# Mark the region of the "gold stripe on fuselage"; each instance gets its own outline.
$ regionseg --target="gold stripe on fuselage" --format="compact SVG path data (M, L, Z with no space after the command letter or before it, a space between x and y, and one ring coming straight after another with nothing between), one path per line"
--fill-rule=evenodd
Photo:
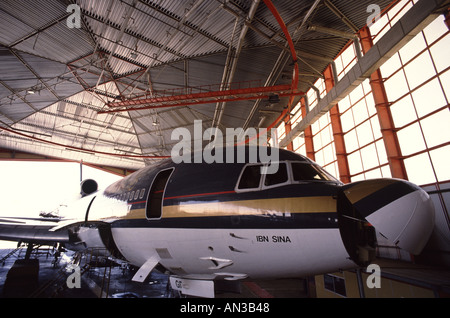
M336 200L329 196L318 196L316 197L303 197L287 198L265 199L219 202L194 203L168 206L164 206L162 216L164 218L199 217L225 216L242 215L274 215L282 213L315 213L336 212ZM140 219L145 218L145 209L131 209L125 218L128 219Z

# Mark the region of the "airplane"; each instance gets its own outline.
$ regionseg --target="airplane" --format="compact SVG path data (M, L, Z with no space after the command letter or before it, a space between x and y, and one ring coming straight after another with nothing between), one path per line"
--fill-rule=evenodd
M420 254L430 236L434 226L434 206L428 194L419 187L405 180L383 178L343 184L310 159L294 152L279 149L278 170L273 174L263 173L267 162L248 159L251 146L234 146L234 156L244 147L247 160L233 163L175 163L170 158L146 167L114 183L103 190L99 190L94 180L84 180L81 185L82 198L67 208L63 219L51 219L44 225L28 225L3 218L0 227L0 240L19 241L31 244L63 244L67 249L78 251L91 248L103 249L115 257L126 261L139 268L132 280L143 282L155 268L165 270L169 275L171 287L187 296L214 297L214 283L220 280L236 282L246 279L265 279L303 277L368 266L376 256L377 232L397 246L413 254Z

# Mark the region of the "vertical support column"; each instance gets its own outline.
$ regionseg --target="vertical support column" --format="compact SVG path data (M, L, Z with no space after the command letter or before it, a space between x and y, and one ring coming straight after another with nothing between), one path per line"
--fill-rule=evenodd
M309 126L305 129L304 134L305 142L306 154L308 158L314 161L315 161L315 154L312 135L312 130L311 126ZM305 118L307 114L306 106L306 102L304 97L302 97L300 101L301 103L301 107L302 117Z
M392 178L408 179L402 155L390 109L390 106L385 89L382 76L378 68L370 77L370 83L372 90L382 135L391 172ZM373 44L369 28L366 26L360 30L360 36L363 51L365 55L369 51Z
M345 144L340 115L338 104L336 104L330 111L330 115L333 134L336 152L338 167L341 181L344 183L351 183L350 173ZM334 79L331 64L325 69L324 74L326 91L328 92L335 86Z

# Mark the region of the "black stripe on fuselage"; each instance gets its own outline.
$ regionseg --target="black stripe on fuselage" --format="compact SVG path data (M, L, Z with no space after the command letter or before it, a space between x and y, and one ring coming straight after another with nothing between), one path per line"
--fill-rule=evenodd
M365 197L354 204L355 208L359 211L364 218L365 218L379 209L410 193L421 189L411 183L407 182L395 182Z
M320 213L316 212L314 213L295 213L280 215L265 215L261 216L249 215L218 216L196 217L185 217L163 218L158 220L136 219L124 219L118 220L112 223L112 228L174 228L197 229L338 229L337 213L333 212L328 212Z

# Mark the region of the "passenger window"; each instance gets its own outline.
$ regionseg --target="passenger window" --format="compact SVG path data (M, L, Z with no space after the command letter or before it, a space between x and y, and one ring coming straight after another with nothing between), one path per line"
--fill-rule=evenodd
M326 177L326 176L319 171L314 165L303 163L294 163L296 162L292 163L292 167L293 177L294 181L308 181L321 180L325 181L330 179Z
M239 181L238 189L248 189L259 188L261 176L261 169L262 165L248 165L244 170L241 176L240 183Z
M279 163L278 170L276 173L272 174L268 174L266 175L264 185L266 186L270 186L287 182L288 180L288 175L287 170L286 163Z

